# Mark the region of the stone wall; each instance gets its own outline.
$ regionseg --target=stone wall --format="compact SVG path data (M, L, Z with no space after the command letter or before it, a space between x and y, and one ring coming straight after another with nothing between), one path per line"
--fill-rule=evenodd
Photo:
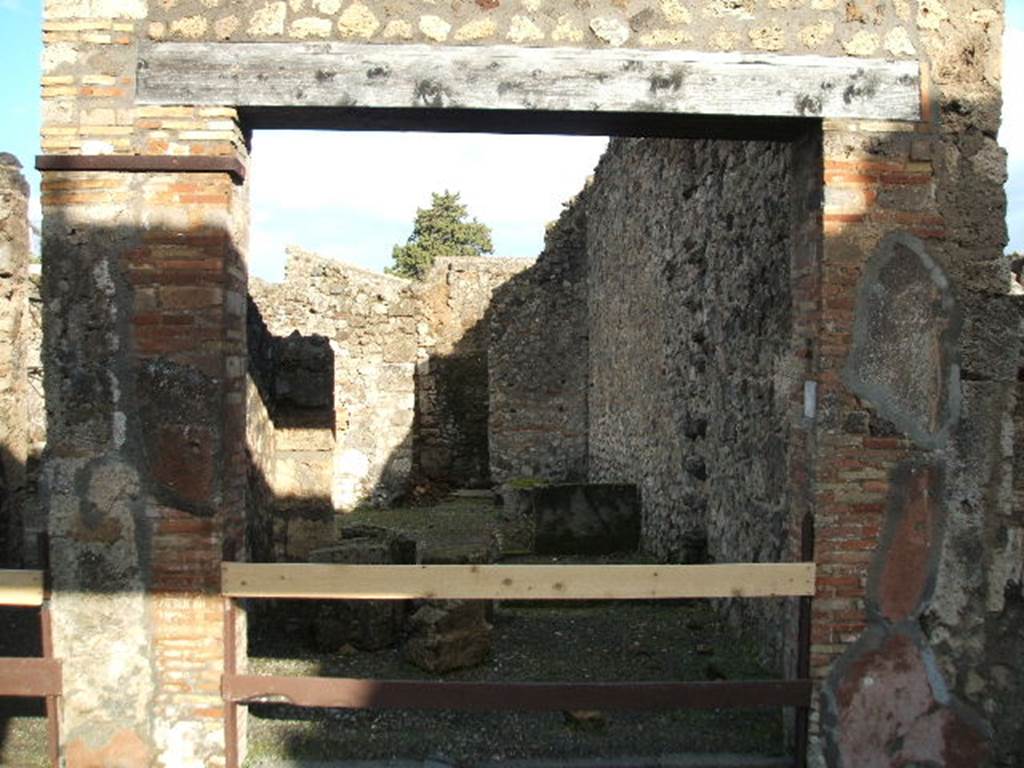
M790 156L785 143L668 140L613 141L586 196L590 342L589 467L591 481L637 483L643 500L645 546L664 560L685 561L705 555L714 562L777 562L785 559L790 507L788 476L791 399L802 387L802 378L793 375L790 261ZM766 641L776 660L783 632L778 606L761 601L736 601L730 606L753 636Z
M287 539L274 526L281 527L280 518L277 514L275 491L277 460L276 430L272 419L274 368L274 340L250 296L247 301L247 334L248 356L246 387L246 441L248 468L246 538L250 559L255 562L272 562L283 558L284 553L279 551L276 544Z
M333 539L333 513L366 504L387 504L404 495L414 481L461 487L489 484L487 436L489 311L492 293L533 261L489 258L440 260L419 283L369 272L292 248L283 284L252 283L253 310L265 324L250 332L250 355L265 357L265 403L275 434L274 506L277 529L273 536L280 557L301 558L313 546Z
M20 163L11 155L4 153L0 155L0 567L21 567L26 554L25 540L26 468L29 452L29 415L27 407L28 383L26 374L27 356L31 354L24 327L27 321L29 278L28 272L30 251L27 209L29 190L20 170Z
M807 216L794 205L791 147L783 143L637 139L613 140L586 189L575 199L549 233L547 247L536 266L500 294L492 340L492 465L499 480L525 475L558 480L586 477L590 482L636 483L643 499L643 548L669 562L776 562L788 559L800 547L789 539L801 506L792 496L789 479L792 460L806 467L806 455L790 453L791 425L800 425L804 343L795 330L791 266L797 247L792 234ZM778 602L733 601L728 606L736 621L759 640L774 665L781 665L785 617Z
M37 543L47 529L46 510L39 493L40 470L46 445L47 419L44 390L42 352L43 332L42 317L43 311L41 293L41 264L31 262L29 269L27 304L22 323L22 332L25 342L25 354L24 359L26 383L25 404L27 411L27 435L26 494L23 517L25 536L24 560L27 566L37 567L40 553Z
M271 336L272 375L269 410L276 434L276 471L272 485L281 526L275 537L289 558L303 558L311 547L333 540L333 512L351 510L361 504L387 503L405 492L412 468L412 431L414 415L414 374L417 357L416 304L407 281L369 272L291 248L284 282L275 285L253 280L249 290Z
M329 0L312 3L248 0L211 11L194 5L160 5L150 9L147 33L152 39L187 41L309 40L332 39L381 43L430 43L577 46L675 47L723 51L810 51L831 55L914 57L919 36L910 0L881 5L853 2L848 11L834 0L817 0L811 4L775 2L759 5L751 0L659 0L625 8L596 5L581 8L572 3L490 2L399 12L382 0L358 0L348 3ZM945 20L947 11L934 0L923 0L919 20Z
M493 294L535 262L531 259L483 258L440 258L415 288L419 308L417 329L419 347L416 380L417 412L415 434L416 475L418 480L460 487L485 487L490 485L490 471L488 425L490 411L488 389Z
M552 481L580 481L587 477L587 404L589 367L586 304L586 207L578 202L567 207L546 234L545 247L536 264L495 291L490 329L490 397L489 446L492 479L497 483L529 478Z

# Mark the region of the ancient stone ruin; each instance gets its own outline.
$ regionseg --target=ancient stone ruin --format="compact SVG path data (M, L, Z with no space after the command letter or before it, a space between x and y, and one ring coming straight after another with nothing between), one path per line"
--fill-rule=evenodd
M506 521L528 525L515 546L590 546L606 530L662 565L814 561L814 594L801 633L795 601L715 599L725 619L759 640L759 655L811 686L808 743L795 724L789 752L815 766L1021 766L1024 680L1018 670L1024 632L1024 408L1021 397L1021 302L1005 247L1005 155L998 145L1002 4L987 0L793 1L672 0L589 6L555 0L409 7L364 0L180 2L46 0L44 13L41 282L30 269L26 186L13 157L0 154L0 567L46 570L54 656L60 663L58 754L64 766L237 766L244 757L247 703L224 695L245 664L245 616L235 619L221 563L422 566L393 532L345 531L345 516L436 492L499 493ZM565 209L537 259L441 260L420 284L369 273L294 249L281 285L247 279L250 132L301 127L607 133L614 137L592 180ZM487 604L420 602L398 616L386 606L340 604L312 622L325 643L374 646L406 633L408 654L437 669L486 653ZM434 557L474 575L509 544L499 541L476 559Z

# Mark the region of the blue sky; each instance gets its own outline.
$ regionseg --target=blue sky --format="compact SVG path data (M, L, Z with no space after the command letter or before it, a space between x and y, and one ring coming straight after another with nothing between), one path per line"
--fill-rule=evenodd
M359 133L303 134L287 132L257 132L254 141L251 272L259 277L280 279L286 245L294 244L376 270L389 263L391 246L408 238L416 208L429 204L431 191L458 190L472 214L492 227L497 256L534 256L540 251L545 223L557 217L563 202L581 188L601 152L605 140L592 138ZM14 153L22 162L33 188L33 213L38 216L38 176L31 166L38 149L39 118L40 0L0 0L0 47L5 63L0 70L0 150ZM1024 73L1024 0L1007 0L1008 29L1005 44L1004 80L1006 101L1000 141L1010 154L1010 178L1008 183L1010 250L1024 251L1024 89L1010 86L1016 73ZM542 168L546 177L536 183Z

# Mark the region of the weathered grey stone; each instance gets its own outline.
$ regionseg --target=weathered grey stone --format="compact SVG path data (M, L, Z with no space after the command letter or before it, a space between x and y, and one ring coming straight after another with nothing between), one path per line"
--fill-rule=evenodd
M409 620L409 635L402 647L403 657L414 665L431 672L445 672L477 666L485 660L491 650L492 627L485 618L489 604L485 601L471 601L452 600L448 601L428 601L419 607Z
M940 268L928 255L919 239L904 233L896 233L886 238L870 261L860 283L855 321L853 347L844 374L844 380L853 391L873 404L882 416L891 421L923 447L941 447L948 439L950 429L960 414L960 369L956 353L961 320L947 278Z
M12 155L0 152L0 567L21 567L27 558L34 559L35 547L26 545L26 514L29 504L26 469L29 454L30 432L28 402L29 392L26 362L32 351L28 330L29 256L28 187L20 171L20 162Z
M586 485L555 485L536 488L531 491L534 526L534 549L541 554L605 554L636 551L640 542L640 500L636 485L590 484Z
M320 605L314 617L312 634L316 648L330 653L350 644L363 650L376 650L394 645L398 640L406 608L406 601L382 600L354 600L350 601L333 601ZM416 542L405 536L377 526L361 525L342 527L340 540L333 545L311 551L308 558L312 562L356 565L411 564L417 561Z

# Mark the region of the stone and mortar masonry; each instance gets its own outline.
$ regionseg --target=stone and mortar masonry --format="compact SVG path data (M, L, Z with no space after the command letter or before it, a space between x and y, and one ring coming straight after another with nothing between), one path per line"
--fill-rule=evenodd
M31 350L25 332L28 309L30 244L27 211L29 190L18 161L12 154L0 153L0 567L20 567L25 561L26 472L29 450L29 414L26 403L28 388L26 360Z
M275 561L275 524L278 520L274 490L277 462L276 432L270 410L273 403L274 361L274 340L252 299L247 297L247 337L248 357L246 384L246 438L248 483L246 501L246 539L249 557L254 562Z
M592 180L549 231L547 245L536 266L503 290L496 305L492 344L491 417L492 471L496 477L636 483L643 499L643 548L669 562L778 562L798 554L804 490L789 479L808 472L802 397L808 371L806 313L794 304L814 270L815 247L804 231L815 226L817 208L801 200L820 200L820 185L793 154L795 146L815 157L812 144L639 139L612 141ZM769 663L781 668L784 636L791 645L796 636L785 631L783 605L772 601L730 601L726 606L737 624L759 640Z
M43 149L51 153L239 154L246 150L231 107L137 106L133 100L137 42L143 39L310 39L310 34L349 40L682 48L908 58L925 65L925 116L920 123L827 122L823 125L825 201L817 289L800 298L818 315L807 351L815 394L807 487L816 522L819 593L814 616L814 669L825 703L815 742L815 762L835 766L930 764L1019 766L1024 681L1015 672L1021 652L1021 473L1016 472L1019 313L1003 251L1005 158L997 145L1002 5L994 0L895 0L891 3L821 0L806 3L645 0L627 7L526 0L417 8L374 2L149 3L144 0L47 0L44 14ZM64 751L67 765L219 765L224 759L217 680L222 660L216 562L238 554L244 484L244 267L244 191L220 175L50 173L44 179L44 282L49 449L46 463L58 654L65 662ZM862 354L908 334L933 354L912 357L917 377L895 356ZM892 595L892 563L907 559L923 564L924 583ZM903 296L927 299L935 314L900 314L896 328L878 320ZM170 309L189 295L172 288L215 289L212 306ZM171 459L184 455L201 471L185 484ZM908 381L942 382L931 388L906 387ZM190 418L171 412L187 398Z
M375 0L249 0L216 6L194 2L152 4L145 33L150 39L184 41L339 40L378 43L447 43L473 45L575 46L807 52L842 55L914 58L919 43L915 15L927 21L945 19L945 7L933 0L922 0L919 12L911 0L880 4L826 0L799 2L740 0L646 0L626 5L602 2L583 5L545 0L483 0L418 8ZM59 6L73 8L77 0L63 0Z
M219 682L224 663L222 601L219 596L219 561L243 556L246 482L245 415L247 192L225 174L47 172L43 178L43 298L46 333L43 354L48 424L42 483L51 543L55 652L63 660L62 753L66 765L213 766L224 764L224 711ZM73 3L47 2L44 9L43 152L79 154L196 154L246 157L245 142L230 108L140 107L133 102L136 47L147 11L145 2Z
M416 304L408 281L363 270L291 248L284 283L251 282L252 301L267 326L271 379L265 387L269 400L265 406L273 423L276 457L270 484L275 499L274 550L277 559L304 559L309 550L334 541L334 511L350 511L362 503L387 503L406 491L413 464L412 433L415 410L415 366L417 359ZM258 346L251 339L250 354Z
M250 517L262 519L260 541L269 537L273 544L254 548L254 557L296 561L335 539L335 512L348 512L363 504L390 504L421 482L479 486L490 482L487 457L489 316L492 294L531 264L533 260L488 258L441 259L420 282L373 273L292 247L282 284L253 281L250 287L249 364L252 381L249 391L249 449L252 459Z
M589 475L591 482L636 482L643 498L645 547L668 562L700 562L705 556L713 562L777 562L786 558L791 503L787 482L791 425L802 417L797 394L802 392L798 342L794 344L790 268L790 212L791 164L789 146L764 142L614 140L586 194L589 357ZM729 608L754 637L763 638L776 668L781 657L782 614L774 601L733 601Z
M491 462L489 456L489 391L492 305L495 293L514 283L518 274L534 264L534 259L482 258L440 258L415 288L418 305L417 322L416 419L414 438L415 460L414 475L418 482L439 483L460 487L489 487L491 480Z
M587 404L589 368L586 307L586 221L582 204L568 205L545 236L545 247L536 264L494 292L489 345L489 451L491 479L496 483L525 478L555 481L581 481L587 478Z

